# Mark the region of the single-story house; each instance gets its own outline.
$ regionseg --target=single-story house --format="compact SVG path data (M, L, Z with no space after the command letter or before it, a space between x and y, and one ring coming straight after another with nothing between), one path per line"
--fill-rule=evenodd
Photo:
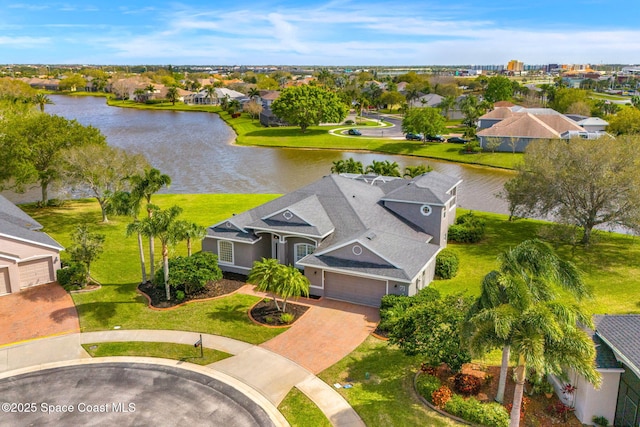
M575 407L575 414L579 421L591 425L593 416L604 416L613 425L623 427L640 426L640 315L594 315L595 331L587 331L591 334L596 350L596 366L602 377L602 383L600 388L596 389L582 377L574 372L569 372L569 382L577 387L573 395L558 393L559 397L568 405ZM557 390L562 385L556 380Z
M458 187L462 180L433 171L410 180L392 177L350 174L330 175L267 203L210 226L202 244L202 250L217 254L220 267L223 271L248 274L254 263L264 257L278 259L280 263L294 265L302 270L311 283L310 294L364 305L379 306L382 296L389 294L413 295L433 280L435 268L435 256L447 245L447 229L455 220Z
M0 194L0 295L19 292L23 289L30 287L52 282L56 280L56 272L60 267L60 252L64 248L53 239L45 233L41 232L42 226L36 221Z
M243 93L229 89L216 87L214 89L213 100L209 95L207 89L202 89L197 92L192 92L184 96L184 104L207 105L218 105L221 99L226 98L233 100L237 100L243 103L248 101L248 97Z
M500 143L494 151L507 151L524 152L529 143L536 140L565 139L576 137L594 139L604 135L604 132L591 130L590 125L596 122L587 120L583 121L586 127L566 116L550 108L526 108L518 106L498 107L479 118L477 136L482 148L487 148L494 139Z

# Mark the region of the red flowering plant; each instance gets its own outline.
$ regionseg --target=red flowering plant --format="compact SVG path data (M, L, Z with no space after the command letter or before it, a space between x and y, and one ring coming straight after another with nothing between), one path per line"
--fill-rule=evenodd
M562 388L562 393L566 395L573 395L574 393L577 389L578 388L569 383L566 383Z

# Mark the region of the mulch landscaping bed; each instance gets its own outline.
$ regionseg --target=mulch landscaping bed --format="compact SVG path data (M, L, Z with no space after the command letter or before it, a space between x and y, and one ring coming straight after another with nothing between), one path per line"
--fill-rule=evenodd
M559 426L576 427L582 427L582 425L573 414L569 414L567 422L561 419L553 416L548 412L547 408L560 400L555 394L550 399L543 395L529 395L530 385L525 385L525 390L524 397L529 398L524 420L520 425L524 427L555 427ZM483 367L473 364L468 364L463 367L462 372L466 374L470 374L478 376L482 378L489 378L485 382L476 398L482 401L493 401L497 393L500 371L500 366L493 366ZM442 383L448 385L451 390L454 390L453 383L454 374L449 371L445 365L437 370L436 375ZM512 370L510 367L507 377L504 402L505 405L512 403L515 384L512 379Z
M309 307L288 302L287 303L285 312L294 315L294 320L290 323L283 322L280 318L282 312L278 311L274 303L272 298L265 298L254 306L251 310L251 317L257 322L265 325L274 326L281 326L290 325L307 311ZM282 300L277 303L282 307Z
M238 275L225 275L222 280L211 282L200 291L190 295L186 295L182 301L178 301L175 297L175 292L172 288L171 300L166 301L166 292L164 286L160 287L156 287L150 282L138 285L138 289L150 298L152 306L158 308L169 308L183 303L189 301L213 298L231 293L237 290L246 284L242 277Z

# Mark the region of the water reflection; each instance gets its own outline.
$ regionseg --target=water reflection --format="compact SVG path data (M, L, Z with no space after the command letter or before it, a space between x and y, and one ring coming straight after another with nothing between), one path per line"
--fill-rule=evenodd
M104 98L86 97L72 97L51 95L54 105L46 105L46 112L77 120L82 124L96 126L106 136L108 144L144 154L153 166L172 176L172 187L164 192L179 193L286 193L311 182L329 173L333 161L352 157L366 165L375 160L394 160L402 167L426 164L431 165L435 170L464 179L459 194L459 202L462 207L477 210L506 213L507 209L505 202L495 197L511 174L507 171L500 171L412 157L356 152L343 152L332 150L306 150L233 146L234 132L214 113L153 111L108 107ZM32 191L24 195L8 195L15 202L32 201L38 199L38 191Z

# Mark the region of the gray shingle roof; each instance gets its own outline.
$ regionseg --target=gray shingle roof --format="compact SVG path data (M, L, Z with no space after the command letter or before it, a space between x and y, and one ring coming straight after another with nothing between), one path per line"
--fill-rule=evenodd
M404 180L387 183L382 187L388 189L387 194L380 200L393 200L420 203L443 205L453 197L449 192L454 186L460 183L459 179L445 175L435 171L431 171L416 178L416 179L409 181Z
M64 248L52 238L45 233L38 231L44 227L24 212L3 196L0 195L0 234L59 249Z
M594 323L596 327L596 333L614 352L626 364L640 377L640 315L598 315L594 317Z
M406 185L409 181L400 179L373 183L351 176L329 175L302 188L231 218L227 221L239 229L244 229L246 233L226 229L224 221L209 228L208 237L255 240L254 228L286 233L297 233L320 236L330 233L319 245L315 253L326 253L321 256L311 255L304 258L304 265L330 266L402 280L411 280L439 250L439 246L427 243L432 237L382 206L381 200L391 192ZM331 257L330 250L342 246L350 241L359 241L394 264L397 268L369 265L359 265ZM446 201L452 196L445 194L460 181L436 172L431 172L415 179L411 187L421 195L427 194L435 200ZM286 210L295 215L295 224L289 224L277 219ZM377 239L367 241L366 236L371 230L377 235ZM308 223L301 223L300 218Z

